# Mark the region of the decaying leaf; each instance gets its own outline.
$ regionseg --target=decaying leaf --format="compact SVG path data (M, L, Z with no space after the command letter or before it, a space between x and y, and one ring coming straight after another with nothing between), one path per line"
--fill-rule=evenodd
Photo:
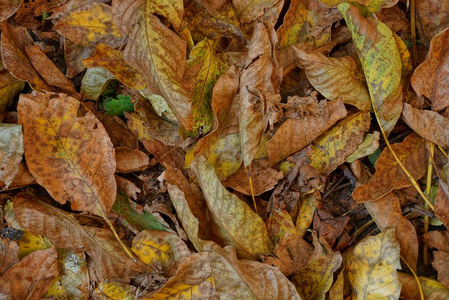
M446 17L449 10L449 5L446 1L432 0L428 0L426 1L420 1L416 2L416 11L419 22L416 23L419 33L420 38L425 42L426 46L428 46L433 37L449 26L449 21Z
M82 80L81 91L81 100L91 99L93 100L97 100L110 82L115 79L114 75L106 69L99 67L95 67L93 68L88 68Z
M62 94L36 93L21 96L18 107L19 119L24 129L24 145L28 168L38 183L45 187L55 200L63 204L70 200L73 210L90 212L105 217L112 207L116 193L116 184L114 176L115 168L114 150L103 126L92 113L88 112L82 117L77 116L80 106L80 102L73 98Z
M401 268L399 253L399 245L395 238L395 229L388 229L374 236L368 236L358 243L348 260L346 274L354 290L355 299L365 299L373 297L398 299L401 289L401 285L396 270Z
M352 35L353 42L356 47L364 71L374 110L381 126L387 135L390 133L400 116L402 108L402 85L401 81L402 69L401 57L394 34L385 24L370 17L364 18L356 7L346 3L338 5L338 8L343 15Z
M316 51L310 51L297 47L292 47L296 54L296 60L299 67L305 70L308 78L310 82L314 87L319 92L329 100L334 100L340 97L344 103L355 106L361 110L366 111L372 110L370 97L363 74L360 72L356 63L352 57L348 56L336 58L326 56Z
M115 147L116 163L116 168L117 172L123 173L127 173L137 171L143 171L148 167L149 163L149 157L144 153L136 149L125 147Z
M353 193L353 197L356 201L361 202L373 201L381 198L393 190L411 186L409 179L400 167L388 148L385 148L379 157L376 162L376 172L372 178L366 183L356 188ZM403 142L391 145L401 162L416 181L425 175L428 161L428 155L425 148L425 140L413 133L406 137Z
M298 230L300 237L304 237L313 220L317 205L316 193L311 193L313 194L308 194L303 196L300 208L296 222L296 227Z
M373 134L366 134L364 135L362 143L357 147L357 149L348 156L345 161L350 163L358 159L360 159L373 153L379 148L379 143L380 133L376 131L375 130Z
M282 273L275 268L258 262L246 260L238 260L232 247L228 247L222 250L217 247L211 251L198 253L193 255L181 266L176 275L169 280L161 289L141 299L175 298L179 298L185 295L192 299L210 299L220 297L220 298L241 299L301 299L293 286Z
M411 83L418 96L424 95L432 101L432 109L436 111L442 110L449 105L449 92L449 82L448 78L449 72L448 64L449 60L449 55L447 54L449 46L449 29L445 29L433 38L430 44L429 57L420 65L416 69L411 79Z
M361 5L364 5L369 11L374 13L378 12L381 8L386 8L390 7L394 5L399 1L397 0L321 0L319 1L327 6L332 7L337 6L342 3L357 3Z
M269 237L263 220L243 201L233 194L226 190L219 180L212 166L208 163L204 157L198 156L191 165L198 179L208 207L211 213L211 218L215 226L215 234L219 236L223 241L225 245L232 245L237 251L240 257L251 259L259 259L261 255L270 253Z
M24 82L14 77L5 69L0 69L0 121L2 121L8 107L11 106L15 96L24 88Z
M18 165L18 170L14 178L9 186L9 189L14 189L22 187L33 184L37 183L36 182L33 176L29 171L27 167L25 162L20 162L19 167ZM5 187L4 183L0 182L0 189L2 189Z
M106 282L101 282L94 292L93 295L95 300L134 300L136 297L137 288L133 286L119 282L112 282L104 283Z
M7 270L18 262L19 262L18 252L19 248L18 244L14 240L6 239L7 238L0 240L0 276L2 276Z
M19 170L19 165L23 155L24 150L23 147L23 139L22 126L14 124L0 124L0 182L2 182L4 186L3 189L7 189L14 179Z
M94 269L96 278L101 281L107 280L128 281L130 276L136 276L145 272L145 267L140 263L134 263L129 257L124 254L120 245L109 230L80 225L73 216L61 210L44 203L24 193L16 195L14 202L14 212L21 225L27 230L34 234L47 236L56 246L71 250L76 254L88 253L92 260L92 268Z
M431 278L419 276L419 280L426 299L439 300L447 299L449 296L449 289L439 282ZM399 278L402 285L401 294L401 298L408 299L420 299L421 295L416 280L414 276L399 272Z
M283 0L254 0L256 1L248 0L232 0L232 4L241 23L249 23L264 15L264 13L277 4L278 2L283 3Z
M2 10L0 12L0 23L6 20L15 13L20 6L22 2L22 0L1 0L0 5L1 8L2 6Z

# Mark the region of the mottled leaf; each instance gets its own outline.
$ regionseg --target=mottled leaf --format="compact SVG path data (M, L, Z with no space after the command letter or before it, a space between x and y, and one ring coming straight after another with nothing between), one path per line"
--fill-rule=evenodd
M90 212L106 218L114 202L116 193L116 183L114 177L115 167L114 150L103 126L92 113L88 112L83 116L77 117L80 107L80 101L62 94L40 93L36 92L28 95L21 95L18 106L19 119L24 129L24 145L28 168L38 183L47 189L54 199L62 204L70 200L72 209Z
M110 282L106 283L102 281L95 290L93 294L95 300L132 300L136 299L137 288L133 286L119 282Z
M353 41L358 53L364 71L370 94L373 108L380 123L379 125L383 128L387 135L391 132L401 114L402 106L402 62L394 34L385 24L371 17L364 18L356 7L346 3L338 6L345 19L347 25L351 32Z
M432 0L428 0L426 1L417 1L415 5L416 5L416 9L417 17L419 21L416 23L418 30L420 39L425 42L426 46L428 46L433 37L449 26L449 19L446 17L449 11L449 5L446 1Z
M81 85L81 99L84 100L89 99L93 100L97 100L106 88L111 81L115 79L114 75L106 69L99 67L94 67L92 68L88 68L86 72L83 77Z
M394 6L398 1L399 0L318 0L322 3L327 6L332 7L338 6L339 4L344 3L353 3L357 4L357 3L366 7L369 11L374 13L378 12L381 8L386 8Z
M296 227L298 230L300 237L304 237L307 231L312 223L315 212L318 204L316 199L317 195L316 193L309 194L302 196L302 200L300 208L296 222Z
M348 162L352 162L358 159L365 157L374 153L379 147L379 143L380 133L376 131L375 130L373 134L366 134L364 135L362 143L357 147L357 149L348 156L345 161Z
M284 2L279 0L232 0L232 4L241 23L249 23L264 15L264 13L274 6L279 2Z
M24 82L14 77L5 69L0 69L0 121L2 121L6 112L8 107L11 106L16 95L24 88L25 84Z
M14 179L19 170L19 164L22 158L24 152L23 145L23 139L22 126L14 124L0 124L0 182L3 182L4 186L3 189L7 189Z
M424 294L425 299L432 300L443 300L448 299L449 295L449 289L439 282L434 279L420 276L419 278L420 284ZM400 272L399 273L399 278L402 284L401 298L406 299L420 299L421 297L418 285L414 276Z

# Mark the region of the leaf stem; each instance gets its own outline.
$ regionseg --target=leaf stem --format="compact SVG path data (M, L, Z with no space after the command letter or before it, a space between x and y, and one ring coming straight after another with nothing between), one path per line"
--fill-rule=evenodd
M107 216L108 215L104 215L103 218L106 222L113 233L115 237L128 256L129 256L134 263L136 263L137 262L133 255L128 248L123 242L119 236L118 235L113 225Z
M430 193L432 176L433 164L433 158L434 154L435 144L431 142L428 142L429 150L429 158L426 185L426 196L430 198ZM424 243L423 248L423 260L425 265L429 265L428 256L428 248ZM429 229L429 218L428 216L424 216L424 233L427 233ZM428 208L428 206L426 202L425 205L426 211Z
M252 200L255 212L258 214L257 204L256 203L254 193L252 181L252 178L250 170L250 166L247 166L247 170L249 177L248 177Z

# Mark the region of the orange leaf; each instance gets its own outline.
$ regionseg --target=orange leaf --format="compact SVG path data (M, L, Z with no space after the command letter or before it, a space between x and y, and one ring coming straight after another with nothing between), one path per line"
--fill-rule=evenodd
M119 147L115 148L117 172L124 173L128 173L138 171L143 171L148 167L149 163L149 157L144 153L136 149L125 147Z

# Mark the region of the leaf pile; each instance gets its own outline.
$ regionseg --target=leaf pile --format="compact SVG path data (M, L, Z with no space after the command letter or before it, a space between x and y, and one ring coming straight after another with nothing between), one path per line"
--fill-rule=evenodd
M0 0L0 299L418 299L449 299L449 177L448 173L449 115L449 5L439 1L353 0L178 0L46 1Z

